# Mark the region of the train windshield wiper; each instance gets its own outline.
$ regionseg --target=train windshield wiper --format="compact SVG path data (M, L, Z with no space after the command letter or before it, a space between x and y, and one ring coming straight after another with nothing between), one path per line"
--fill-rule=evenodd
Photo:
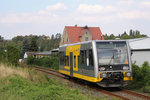
M110 65L112 61L113 58L114 60L114 52L108 64L110 67Z

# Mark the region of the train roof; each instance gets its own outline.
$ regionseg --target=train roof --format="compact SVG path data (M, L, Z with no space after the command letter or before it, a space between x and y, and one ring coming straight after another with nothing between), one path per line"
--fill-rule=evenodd
M127 40L91 40L89 41L79 42L71 44L67 44L59 46L60 47L64 47L69 46L82 44L91 43L95 41L96 42L118 42L116 41L121 42L125 42L126 41L127 43Z

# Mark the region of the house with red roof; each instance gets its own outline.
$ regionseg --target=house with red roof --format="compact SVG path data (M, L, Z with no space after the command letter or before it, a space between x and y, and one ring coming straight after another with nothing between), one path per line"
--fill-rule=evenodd
M69 44L80 42L92 40L104 40L104 36L103 38L102 33L99 27L91 27L85 26L83 27L75 25L76 26L65 26L62 37L60 43L60 45Z

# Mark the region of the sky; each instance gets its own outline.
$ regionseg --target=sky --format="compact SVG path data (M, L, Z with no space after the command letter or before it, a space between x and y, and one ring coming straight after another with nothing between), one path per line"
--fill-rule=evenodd
M23 36L32 34L35 35L46 35L50 36L53 34L60 33L62 34L65 26L73 26L77 24L79 26L84 26L86 25L90 27L100 27L102 34L114 34L116 35L121 34L125 31L128 33L130 29L137 30L138 30L143 34L150 36L150 0L0 0L0 35L6 39L11 39L16 36L20 35L24 35Z

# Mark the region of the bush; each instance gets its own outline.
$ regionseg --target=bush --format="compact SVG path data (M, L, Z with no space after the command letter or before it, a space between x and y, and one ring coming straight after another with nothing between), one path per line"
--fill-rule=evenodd
M132 65L132 66L133 80L129 83L128 88L133 89L137 88L141 88L143 86L143 82L140 80L143 80L142 77L143 79L142 74L140 67L136 65Z
M139 81L142 77L142 75L140 67L136 65L132 65L133 75L133 76L136 81Z
M35 59L35 57L33 62L35 65L42 66L42 59Z
M53 62L51 58L46 58L46 57L42 59L42 62L43 66L49 68L51 66L52 68Z
M57 57L49 57L37 58L30 56L27 58L27 64L30 65L35 65L45 67L47 68L51 68L57 70L59 65L59 58Z
M4 55L4 51L2 50L0 50L0 62L3 62Z
M150 86L146 86L142 88L142 91L145 93L150 93Z
M144 62L144 63L141 68L142 75L143 79L144 86L149 85L150 85L150 67L148 63L149 62Z
M7 49L6 54L6 58L8 62L9 63L14 65L18 65L18 63L20 56L19 50L14 46L10 45L8 45L6 51Z
M35 58L31 56L30 55L27 59L27 64L30 65L34 64L34 62Z
M136 65L132 65L133 76L133 80L128 86L129 89L141 89L143 93L144 92L150 92L150 66L148 62L144 62L144 64L140 67Z

